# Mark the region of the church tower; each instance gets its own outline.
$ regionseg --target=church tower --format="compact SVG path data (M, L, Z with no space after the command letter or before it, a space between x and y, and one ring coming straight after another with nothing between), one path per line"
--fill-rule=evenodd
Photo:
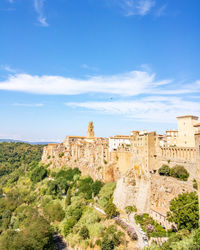
M91 139L94 138L94 127L93 122L89 122L88 126L87 137L87 138Z

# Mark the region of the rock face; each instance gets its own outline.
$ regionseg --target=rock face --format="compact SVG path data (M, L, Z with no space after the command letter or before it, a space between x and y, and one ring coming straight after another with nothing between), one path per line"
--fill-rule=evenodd
M150 178L147 174L145 175L143 171L137 166L136 167L135 165L133 169L128 171L126 175L124 176L119 180L118 180L116 188L114 194L114 198L113 202L119 209L124 210L126 206L131 206L135 205L137 208L138 212L142 213L149 212L150 204L150 195L151 185Z

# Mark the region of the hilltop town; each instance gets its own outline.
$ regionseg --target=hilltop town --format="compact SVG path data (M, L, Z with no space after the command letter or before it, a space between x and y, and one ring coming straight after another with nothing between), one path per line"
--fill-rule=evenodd
M149 213L153 219L166 228L171 228L172 224L167 219L166 214L169 209L170 201L181 193L194 191L194 180L200 188L200 124L197 116L187 115L177 117L178 126L178 130L167 130L164 136L155 132L139 131L131 131L129 135L118 135L107 138L95 137L93 122L89 122L87 136L67 136L63 142L59 144L49 144L44 149L42 157L42 162L49 165L50 169L66 166L80 169L83 175L89 175L95 180L106 182L116 181L117 185L114 194L114 203L118 209L123 211L128 206L136 206L139 213ZM186 182L172 177L159 174L159 169L163 166L167 166L171 168L178 166L184 167L190 175Z

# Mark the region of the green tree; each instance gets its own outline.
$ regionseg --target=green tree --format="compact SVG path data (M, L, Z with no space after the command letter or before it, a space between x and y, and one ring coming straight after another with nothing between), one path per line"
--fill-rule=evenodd
M171 168L170 173L171 176L182 180L184 181L188 181L187 180L189 176L189 174L187 170L182 166L176 165L178 166L174 166L176 167Z
M163 165L161 166L163 167L159 168L158 173L161 175L169 176L170 174L170 167L167 165Z
M113 204L110 200L106 206L105 211L108 218L111 218L117 215L117 210L115 204Z
M65 200L65 207L69 206L71 203L71 189L70 186L67 192L67 194Z
M47 171L45 167L43 166L41 166L36 168L32 171L31 176L32 177L30 177L33 183L35 183L39 182L44 179L47 175Z
M50 222L59 221L59 222L62 221L65 216L65 214L59 202L57 202L53 201L49 203L43 208L44 214L50 221Z
M194 192L190 193L184 193L179 195L178 197L171 200L170 205L170 212L168 212L167 216L169 221L174 222L176 223L179 230L182 229L186 229L191 230L197 228L198 228L199 212L198 214L199 209L198 204L198 198L197 193Z

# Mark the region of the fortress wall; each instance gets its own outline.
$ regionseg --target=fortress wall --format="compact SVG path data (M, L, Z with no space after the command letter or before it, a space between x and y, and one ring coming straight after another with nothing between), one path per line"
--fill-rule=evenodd
M164 164L171 166L169 167L173 167L176 165L180 165L184 167L188 171L190 175L189 179L191 180L196 179L196 169L197 165L196 156L196 150L195 148L191 148L173 147L164 147L160 148L160 155L158 168L159 168Z

